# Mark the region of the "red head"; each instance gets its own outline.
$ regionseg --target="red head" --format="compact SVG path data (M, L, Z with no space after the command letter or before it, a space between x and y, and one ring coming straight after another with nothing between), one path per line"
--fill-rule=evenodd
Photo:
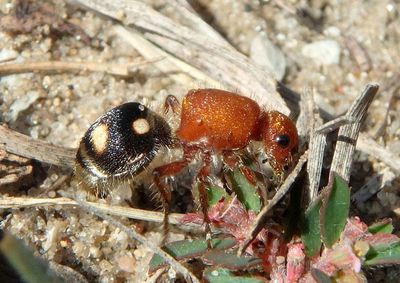
M269 111L264 113L260 121L261 138L264 144L267 155L271 158L271 164L275 170L282 172L284 170L293 165L294 159L294 155L297 153L299 140L296 127L289 117L277 111Z

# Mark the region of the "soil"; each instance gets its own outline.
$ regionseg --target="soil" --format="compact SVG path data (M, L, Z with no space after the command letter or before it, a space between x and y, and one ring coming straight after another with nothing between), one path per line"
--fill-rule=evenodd
M300 93L311 87L318 103L333 116L342 115L368 82L378 82L381 88L369 111L362 130L396 155L400 157L400 74L398 70L400 59L400 2L391 0L353 1L296 0L270 1L201 0L194 3L195 10L239 51L260 61L269 56L259 51L251 54L257 37L265 37L282 54L284 59L272 65L272 69L284 64L282 83ZM105 73L88 71L10 74L0 77L0 121L9 127L32 137L66 147L77 148L83 135L91 123L108 110L124 102L135 101L144 103L159 112L167 95L172 94L180 98L194 86L204 86L194 80L186 84L178 84L171 76L158 70L151 62L138 64L132 76L123 77ZM2 227L23 240L39 255L49 261L68 266L85 276L89 282L144 282L147 278L147 266L152 253L129 239L127 235L107 222L77 208L51 206L46 208L2 209ZM0 63L35 61L85 61L123 65L143 61L142 57L122 38L116 35L112 27L118 23L63 0L47 1L24 1L29 7L15 12L15 6L21 6L20 1L0 0ZM76 180L63 170L56 167L6 155L2 160L16 160L12 166L0 165L0 187L2 196L58 197L60 191L76 194ZM393 218L395 233L399 235L400 220L394 211L400 207L400 179L397 175L365 202L352 208L352 213L368 223L387 217ZM355 192L375 174L387 167L385 163L357 151L350 184ZM122 218L124 224L133 225L151 241L159 242L161 238L160 226ZM396 267L365 271L371 282L395 282L400 274ZM139 203L128 187L129 192L124 191L97 201L129 206ZM167 1L155 0L149 2L159 11L174 18L179 18ZM185 238L184 232L175 231L168 237L175 240ZM156 205L149 204L149 208L156 209ZM61 184L57 181L67 175Z

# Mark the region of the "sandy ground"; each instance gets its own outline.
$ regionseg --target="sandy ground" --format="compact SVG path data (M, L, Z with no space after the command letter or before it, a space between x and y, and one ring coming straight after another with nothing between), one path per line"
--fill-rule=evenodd
M345 112L357 94L370 82L379 82L381 90L372 105L363 130L396 155L400 156L400 107L398 62L400 62L400 5L398 1L359 0L347 1L239 1L229 0L211 1L201 0L195 6L201 16L241 52L266 65L291 88L299 92L312 88L318 103L335 116ZM45 3L56 17L32 26L29 30L8 33L3 23L0 30L0 62L44 61L53 60L125 64L138 63L131 77L125 78L101 72L76 72L12 74L0 77L0 121L25 134L67 147L77 147L83 134L91 123L108 109L128 101L140 101L157 110L166 96L170 93L180 97L193 86L204 86L199 82L193 81L186 85L177 83L167 74L161 72L150 62L146 63L134 49L114 32L113 21L59 0ZM36 252L48 260L72 267L93 282L143 282L146 277L146 267L151 255L148 251L130 241L125 233L81 210L61 207L3 210L3 221L9 231L25 240ZM58 168L36 163L20 164L17 168L28 167L27 171L21 170L5 189L3 194L13 196L58 196L57 191L75 192L74 182L68 178L54 189L54 184L66 173ZM392 217L398 234L399 221L393 211L400 206L400 178L394 177L375 195L353 209L353 213L370 223L379 218ZM385 164L358 151L350 184L356 192L375 174L386 168ZM374 282L392 282L400 274L394 269L366 270ZM147 238L156 241L160 239L159 228L123 219L124 224L135 224L144 231ZM68 32L54 28L50 23L58 22L76 25L86 34L87 38L76 31ZM15 1L0 0L1 19L11 14ZM172 17L180 17L162 0L151 3L159 10ZM131 193L125 193L113 199L109 197L104 202L130 205ZM296 15L293 7L304 8L303 16ZM25 174L33 176L29 182L18 178ZM185 236L177 232L170 238L179 239Z

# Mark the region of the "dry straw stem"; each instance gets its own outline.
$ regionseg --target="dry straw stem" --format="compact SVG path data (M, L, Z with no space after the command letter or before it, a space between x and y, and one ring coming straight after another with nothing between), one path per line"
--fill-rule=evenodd
M19 133L4 126L0 125L0 147L2 144L6 151L24 157L38 160L43 162L61 167L73 169L75 159L76 149L72 149L54 145L48 142L35 139Z
M52 206L70 206L79 207L83 203L87 207L91 207L102 213L104 213L116 216L126 217L132 219L161 223L163 220L164 213L159 212L144 210L121 206L104 204L105 203L85 202L78 202L70 198L63 197L61 198L39 198L17 197L2 197L0 200L0 208L5 209L12 208L10 209L15 209L27 207ZM182 224L180 220L183 216L182 214L172 213L168 215L170 224L176 224L194 227L199 227L195 224Z
M323 164L324 153L326 145L326 135L331 132L336 130L340 127L347 124L354 122L354 120L350 117L345 116L341 116L322 125L312 131L310 139L309 148L309 159L307 165L307 169L309 184L307 194L303 204L307 205L311 202L317 197L321 179L321 175ZM315 119L320 121L319 115Z
M248 246L255 238L258 234L265 226L265 224L269 217L268 214L271 209L276 205L289 190L302 169L308 158L308 152L306 151L300 158L294 169L292 171L287 177L272 199L268 202L257 216L254 223L241 246L238 250L238 254L241 255L245 251Z
M348 183L350 176L353 157L362 121L363 121L366 115L367 111L379 88L378 84L368 84L362 93L358 96L345 115L351 119L355 119L354 123L340 127L337 139L337 141L333 158L330 171L335 172L340 176Z
M158 62L154 62L154 65L161 71L167 74L178 83L183 84L190 85L193 81L192 77L209 85L217 85L218 82L209 77L201 71L169 54L146 39L138 32L134 30L125 28L117 24L114 28L115 32L124 40L134 47L143 57L149 61L157 60L157 58L163 58L162 60L158 60Z
M275 109L286 114L290 112L285 103L276 90L276 82L270 74L255 64L251 62L249 58L237 51L224 40L198 16L189 9L185 9L179 6L186 1L171 1L173 7L175 7L185 20L186 26L176 22L153 9L148 5L142 2L136 1L112 0L78 0L82 5L122 22L125 27L133 26L143 31L144 37L170 54L203 72L208 76L232 89L237 90L245 95L253 95L257 101L269 108Z
M43 61L41 62L32 62L10 63L0 64L0 75L7 75L20 73L33 72L78 72L85 71L100 72L104 72L113 75L126 77L130 76L135 69L140 63L138 64L133 63L124 65L111 63L83 62L55 61Z
M308 180L309 186L306 187L302 202L304 206L307 206L317 193L319 185L325 146L326 144L324 135L318 134L314 129L319 126L323 123L322 122L317 105L315 103L313 93L311 89L306 89L300 102L300 115L297 123L302 122L299 126L299 134L304 136L309 142L309 153L307 165ZM302 130L304 134L300 134Z

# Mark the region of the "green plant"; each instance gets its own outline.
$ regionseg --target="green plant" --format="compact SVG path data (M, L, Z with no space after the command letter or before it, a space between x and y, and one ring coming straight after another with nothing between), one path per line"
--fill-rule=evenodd
M229 196L222 188L212 187L208 188L209 203L210 207L208 214L213 227L221 234L212 240L212 249L207 249L206 240L187 240L171 243L165 246L165 250L180 260L199 260L206 266L203 271L203 279L209 282L265 282L269 279L281 282L337 282L367 282L361 270L362 266L400 264L400 238L392 234L393 227L389 218L368 226L357 217L348 218L350 203L350 190L345 181L333 174L328 185L314 202L309 205L300 222L301 237L294 236L288 241L283 240L284 229L277 225L262 229L243 256L236 256L238 246L244 241L245 237L261 207L256 185L246 180L240 170L229 171L227 176L235 194ZM203 218L200 213L187 213L181 222L202 224ZM151 273L165 265L160 258L154 256L150 264Z

